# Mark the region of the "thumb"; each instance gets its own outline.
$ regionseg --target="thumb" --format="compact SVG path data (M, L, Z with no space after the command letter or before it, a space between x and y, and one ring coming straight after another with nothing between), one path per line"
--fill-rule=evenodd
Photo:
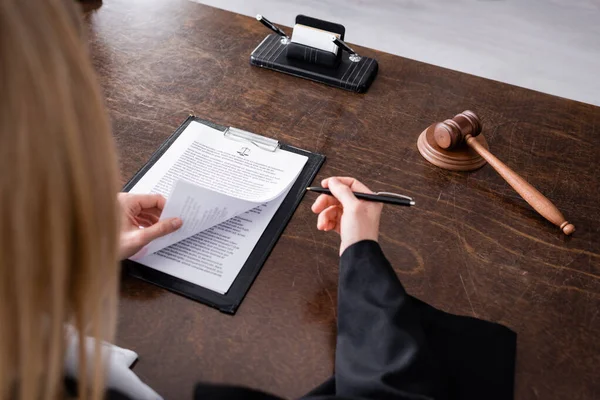
M343 207L347 207L359 201L354 195L350 187L344 184L339 180L335 178L330 178L328 184L330 190L333 195L339 200Z
M169 219L161 220L149 227L137 231L140 236L140 244L144 246L156 239L169 234L176 231L181 227L183 223L180 218L171 218Z

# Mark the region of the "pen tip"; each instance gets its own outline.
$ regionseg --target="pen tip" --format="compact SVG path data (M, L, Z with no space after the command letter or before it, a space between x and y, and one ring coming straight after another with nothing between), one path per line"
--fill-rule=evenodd
M416 202L415 204L415 201L411 201L410 204L411 206L415 206Z
M306 189L307 191L311 191L311 187L307 187Z
M262 15L261 14L257 14L256 17L256 18L259 22L262 18Z

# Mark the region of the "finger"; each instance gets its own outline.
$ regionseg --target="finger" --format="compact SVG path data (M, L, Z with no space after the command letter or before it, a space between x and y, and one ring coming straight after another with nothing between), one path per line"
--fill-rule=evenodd
M134 205L138 206L138 210L142 210L154 208L161 210L163 209L166 203L166 199L162 195L158 194L132 194L130 200Z
M334 177L331 177L327 183L331 192L340 202L344 207L349 207L354 204L358 202L357 198L354 195L350 187Z
M333 205L338 205L340 204L338 200L333 196L327 195L325 194L321 194L315 201L312 206L311 209L315 214L317 214L321 212L327 208Z
M323 180L322 183L322 187L329 188L329 183L330 179L334 178L346 185L350 187L352 191L356 192L367 193L373 193L368 187L361 182L356 179L352 177L331 177Z
M182 225L182 220L179 218L173 218L169 219L163 220L147 228L140 230L136 232L138 236L138 245L143 246L158 238L169 234L179 229Z
M152 207L154 208L145 209L141 211L142 213L146 214L151 215L159 219L162 213L162 209L156 208L158 207Z
M325 210L318 215L317 224L317 228L320 230L325 230L325 231L334 229L337 224L338 214L340 210L339 206L330 206Z
M155 224L151 222L151 221L145 218L140 218L139 216L137 217L136 218L136 224L139 228L140 226L146 228L151 226Z
M156 223L160 220L159 216L156 215L152 213L148 213L145 211L138 215L138 218L142 218L151 222L151 224L155 224Z
M326 231L330 231L335 229L338 227L341 216L343 212L341 206L332 206L325 210L322 214L325 214L325 218L327 221L325 228Z
M325 229L328 224L327 215L323 213L319 213L319 214L317 217L317 229L320 230L325 230Z

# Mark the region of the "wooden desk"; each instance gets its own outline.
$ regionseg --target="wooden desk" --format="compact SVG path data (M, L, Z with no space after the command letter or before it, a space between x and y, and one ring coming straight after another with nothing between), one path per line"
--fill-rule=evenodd
M277 138L291 144L325 154L328 159L318 178L334 175L356 176L373 189L397 191L415 197L418 208L386 207L381 229L381 245L410 293L446 311L497 321L518 331L517 399L591 399L600 397L600 340L600 229L600 108L578 103L366 49L359 51L380 61L380 73L367 95L358 95L248 65L249 54L269 31L252 19L181 0L110 0L90 16L91 50L114 125L114 133L120 153L123 181L129 178L191 111L199 116ZM125 278L123 282L117 343L137 351L141 358L134 371L168 399L185 399L191 396L194 383L200 380L246 385L291 397L298 397L331 375L335 338L338 237L315 230L316 220L309 208L314 196L307 195L235 316L229 316L136 279ZM565 238L558 229L539 217L489 166L472 173L451 173L428 164L415 149L418 135L430 124L450 117L466 109L474 109L484 120L484 131L492 151L556 203L578 230L572 238Z

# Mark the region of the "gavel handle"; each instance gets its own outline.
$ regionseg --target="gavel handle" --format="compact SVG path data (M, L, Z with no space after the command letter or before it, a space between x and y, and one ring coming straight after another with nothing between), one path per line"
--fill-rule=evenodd
M467 134L465 138L466 143L492 166L522 198L540 214L549 221L558 226L566 235L570 235L575 231L575 227L566 220L564 216L552 202L536 189L492 154L485 148L471 135Z

